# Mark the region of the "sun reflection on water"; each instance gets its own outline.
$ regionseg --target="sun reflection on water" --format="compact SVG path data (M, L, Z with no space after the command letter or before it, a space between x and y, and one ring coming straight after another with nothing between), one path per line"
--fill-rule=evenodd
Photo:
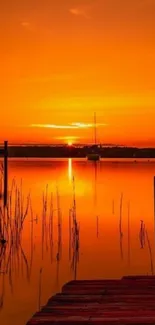
M72 158L69 158L68 161L68 175L69 181L71 181L73 177L73 169L72 162Z

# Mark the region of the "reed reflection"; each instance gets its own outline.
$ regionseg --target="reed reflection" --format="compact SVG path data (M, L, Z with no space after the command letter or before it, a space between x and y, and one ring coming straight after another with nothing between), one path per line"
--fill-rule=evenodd
M96 236L98 239L99 235L99 223L98 208L98 192L97 190L98 186L97 188L98 182L98 174L99 162L95 161L93 162L94 176L94 182L93 186L94 190L94 212L96 219Z
M121 194L120 203L120 214L119 227L119 231L120 245L120 250L121 258L123 261L123 237L122 222L122 214L123 200L123 193Z
M2 280L3 286L2 284L1 303L1 307L3 307L4 295L4 290L5 282L4 277L8 278L10 287L12 294L14 291L14 282L15 278L19 278L20 274L24 279L26 273L26 278L29 283L30 279L30 264L22 246L22 237L25 221L27 217L29 212L30 200L30 195L27 196L27 202L25 207L24 203L22 191L22 181L20 189L17 187L13 179L9 197L6 209L3 205L0 209L0 273L3 277Z
M73 203L72 207L69 212L69 253L69 258L71 258L71 269L73 272L74 278L76 281L77 277L77 269L79 261L79 253L80 235L80 228L79 224L77 220L76 199L75 184L75 180L73 176Z
M130 202L128 202L128 264L130 267L131 257L131 250L130 235Z
M1 244L0 251L0 276L2 276L2 284L3 282L2 289L1 298L1 302L5 300L4 299L5 283L5 278L8 279L8 283L9 283L12 294L14 293L14 283L15 279L18 279L21 275L23 279L25 279L25 275L28 282L30 282L30 262L27 257L21 245L21 244L17 247L12 247L14 246L7 247L7 243L5 246ZM1 307L3 307L3 304L1 303Z
M57 196L57 252L56 257L57 263L56 280L58 286L59 284L59 266L61 261L62 253L62 215L60 201L60 195L57 187L57 194L56 192Z

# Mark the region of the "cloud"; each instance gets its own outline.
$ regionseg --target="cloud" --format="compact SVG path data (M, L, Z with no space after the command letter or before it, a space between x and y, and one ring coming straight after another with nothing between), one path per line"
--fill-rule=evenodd
M60 129L78 129L78 127L73 125L63 125L47 124L31 124L30 127L37 128L45 128Z
M30 127L33 128L43 128L60 129L84 129L93 128L94 126L94 124L88 123L84 123L76 122L78 123L73 123L65 125L49 124L31 124ZM96 124L97 127L104 126L106 126L106 124L102 123L100 124Z
M84 8L72 8L68 10L70 11L69 12L73 15L78 16L82 16L86 18L90 18L90 16L89 16Z
M79 128L90 128L94 127L94 124L92 123L73 123L70 125L77 126ZM106 126L106 124L102 123L97 123L96 125L97 127L102 126Z

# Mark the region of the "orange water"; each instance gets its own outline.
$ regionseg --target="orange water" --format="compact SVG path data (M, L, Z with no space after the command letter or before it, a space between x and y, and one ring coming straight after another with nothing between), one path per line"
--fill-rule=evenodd
M25 221L21 249L19 257L15 256L12 265L12 276L5 272L0 274L0 324L7 325L24 325L26 322L39 307L39 301L38 294L40 281L41 295L41 305L45 304L49 297L60 290L64 283L74 278L75 274L71 268L71 261L69 257L69 210L73 203L73 175L75 179L75 187L77 218L80 226L80 237L79 260L77 267L77 279L108 278L118 278L128 274L150 274L154 271L151 267L151 254L154 263L154 203L153 180L155 173L155 163L126 161L122 162L96 162L78 161L69 159L61 161L51 160L42 161L38 160L15 160L9 162L9 183L14 177L19 186L22 178L24 198L31 191L32 204L34 220L38 215L38 222L33 221L33 241L31 234L31 217L30 212ZM42 196L48 183L48 203L50 199L50 193L53 192L54 204L55 209L57 204L56 195L56 188L58 188L62 218L62 254L58 264L57 259L57 210L54 214L54 244L51 252L48 238L44 245L43 254L42 253ZM142 250L139 238L140 220L144 220L151 248L150 253L147 240ZM121 243L119 230L120 212L120 200L122 194L122 229L123 235ZM3 304L1 297L3 292Z

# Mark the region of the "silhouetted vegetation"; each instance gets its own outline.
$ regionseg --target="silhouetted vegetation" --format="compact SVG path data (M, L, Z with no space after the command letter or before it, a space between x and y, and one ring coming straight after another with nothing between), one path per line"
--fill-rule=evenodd
M85 157L91 153L98 153L101 157L106 158L155 158L155 148L138 148L132 147L110 146L97 146L92 146L88 145L82 146L55 146L31 145L33 146L9 146L9 157L24 157L55 158L59 158L64 157L69 158L76 158L74 157L81 158Z

